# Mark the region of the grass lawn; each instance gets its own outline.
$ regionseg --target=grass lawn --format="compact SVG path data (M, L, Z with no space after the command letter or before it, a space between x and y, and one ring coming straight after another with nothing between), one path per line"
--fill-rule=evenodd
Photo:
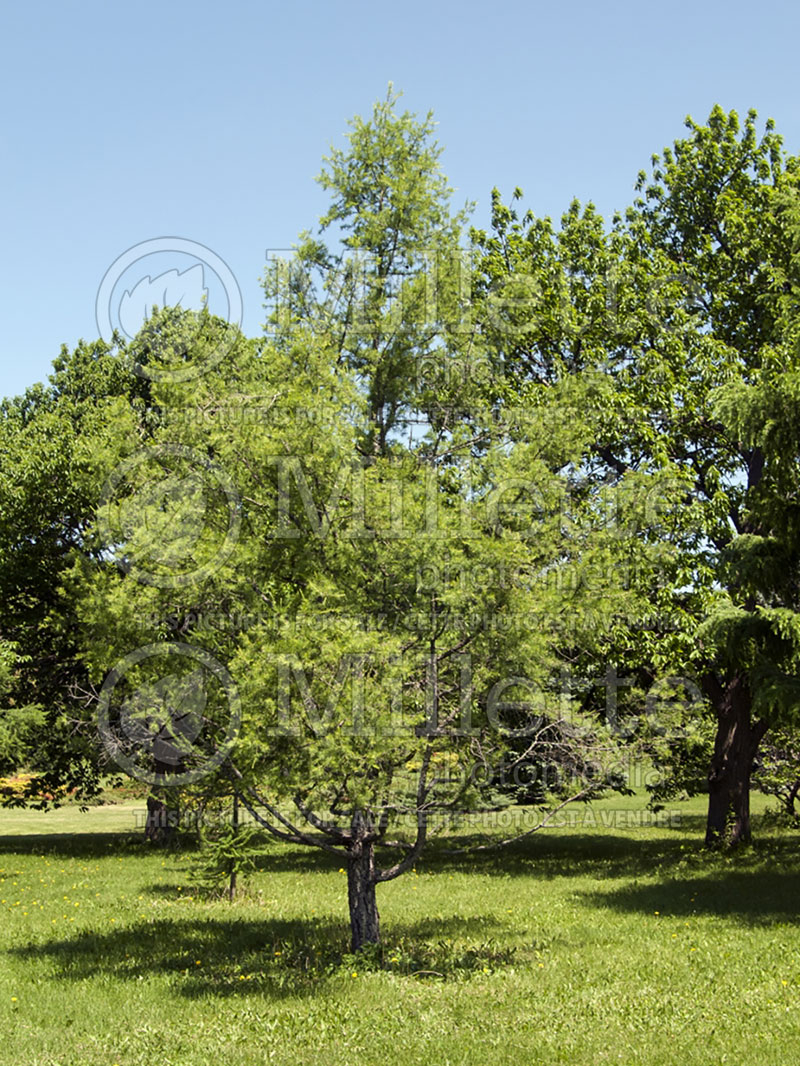
M679 824L638 825L643 800L615 797L579 810L577 824L548 829L504 852L452 859L434 847L415 872L378 888L384 939L383 955L366 964L347 956L346 876L326 854L266 844L244 898L232 905L199 897L187 877L191 853L164 854L141 845L131 805L52 813L0 811L0 1034L0 1063L17 1066L235 1066L259 1063L381 1064L626 1064L784 1066L800 1061L799 835L755 825L760 843L735 857L709 857L701 852L702 801L681 804Z

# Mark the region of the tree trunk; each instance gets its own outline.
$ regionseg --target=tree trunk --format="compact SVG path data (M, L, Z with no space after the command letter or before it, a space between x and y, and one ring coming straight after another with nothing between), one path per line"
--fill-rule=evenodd
M233 903L236 895L237 887L237 861L235 857L231 863L229 874L229 886L228 890L229 902ZM232 824L232 831L234 838L238 835L239 825L239 794L236 790L233 795Z
M144 833L144 839L160 846L168 846L174 844L180 820L177 791L166 788L159 793L152 791L147 798L147 814ZM162 774L169 772L174 772L174 768L155 760L155 772ZM173 805L168 804L168 799L173 794L175 798Z
M356 811L351 824L352 839L348 849L348 894L351 931L351 949L354 954L365 945L380 942L379 918L376 897L376 877L372 825L362 811Z
M718 721L714 751L708 776L709 794L706 839L707 846L718 846L725 842L731 845L749 843L751 838L750 817L750 781L753 761L766 728L763 722L751 723L752 698L746 681L741 675L737 675L722 688L714 702Z
M144 839L160 846L168 846L174 843L180 816L177 808L170 807L165 799L151 792L147 799L147 814L144 833Z

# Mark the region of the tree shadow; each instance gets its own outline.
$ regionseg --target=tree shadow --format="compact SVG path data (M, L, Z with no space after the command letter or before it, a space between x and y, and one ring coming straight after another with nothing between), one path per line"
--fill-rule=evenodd
M256 990L271 998L323 994L333 979L366 970L384 969L411 979L468 977L491 966L507 965L515 950L491 941L464 943L467 939L501 924L481 918L469 919L453 916L408 923L391 923L386 930L382 946L355 956L342 951L350 938L346 922L314 917L300 920L183 918L138 923L112 932L82 931L70 937L11 949L11 953L30 963L47 959L54 967L53 980L85 981L101 977L132 981L160 975L172 980L174 994L188 998L250 994Z
M141 833L134 833L123 831L113 832L104 832L49 834L24 834L0 836L0 854L20 854L43 855L71 858L97 859L114 855L127 855L138 852L146 855L148 846L144 844Z
M787 922L796 923L800 917L800 871L796 867L796 856L794 869L765 869L761 864L749 869L716 870L706 875L661 881L655 884L622 886L609 892L595 891L584 893L584 897L595 905L621 911L685 919L712 916L751 925L768 925Z
M656 825L652 837L641 832L627 834L606 829L579 830L545 829L505 847L454 853L453 848L469 849L487 842L484 834L462 832L456 837L436 837L431 840L415 866L433 873L475 872L487 876L522 876L548 880L575 876L596 878L635 877L657 868L665 873L688 866L706 867L717 860L703 847L704 816L681 813L680 819ZM198 853L197 842L186 836L177 847L161 848L143 841L141 833L115 831L53 835L24 834L0 837L0 854L28 854L70 858L96 859L110 857L157 855L168 859L183 873ZM263 874L275 873L308 874L339 870L345 863L345 854L334 855L314 847L286 846L267 837L255 840L256 847L252 856L256 871ZM737 857L737 866L756 860L765 848L777 862L795 865L797 852L797 835L756 824L757 840L751 849L743 849ZM377 856L379 866L389 866L398 860L403 851L396 849L381 849ZM152 886L154 892L168 892L169 888Z
M454 853L447 844L437 842L424 853L418 867L443 872L478 872L484 875L533 877L546 880L569 877L613 878L632 875L645 869L677 866L686 860L687 850L701 850L699 841L695 847L678 838L671 839L658 836L648 839L611 833L553 832L539 833L502 848ZM461 837L458 847L468 849L483 842L481 837Z
M654 833L652 837L636 834L625 835L606 831L600 832L554 831L537 833L505 848L454 855L442 841L432 845L424 854L418 865L432 871L469 873L479 872L485 875L532 877L541 880L577 877L590 877L597 880L641 877L657 870L665 876L682 872L713 869L797 868L799 860L796 833L761 831L752 845L731 851L714 852L706 848L702 835ZM479 843L481 838L462 838L463 844Z

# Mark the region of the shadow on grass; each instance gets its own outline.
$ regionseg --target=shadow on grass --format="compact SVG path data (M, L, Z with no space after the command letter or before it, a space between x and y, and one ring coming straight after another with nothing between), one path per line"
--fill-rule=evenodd
M612 878L636 875L644 870L675 867L685 862L687 851L700 850L699 841L696 847L680 839L657 836L650 838L608 832L555 831L541 832L506 847L498 849L452 854L447 844L438 842L429 848L419 866L443 872L478 872L485 875L535 877L541 879L579 877ZM481 843L481 838L462 837L458 842L459 847L468 847Z
M516 876L547 878L578 876L624 876L655 867L667 867L685 862L687 846L683 839L659 837L647 839L610 833L582 833L572 831L539 833L504 848L453 854L452 848L462 849L485 843L486 837L461 835L456 839L431 840L415 867L430 873L473 872L501 877ZM255 867L260 873L308 873L337 870L345 864L345 856L332 856L315 848L268 845L263 851L253 856ZM379 849L375 859L381 868L393 865L404 852L399 849ZM702 851L699 839L695 851Z
M37 834L24 834L0 836L0 854L19 854L55 856L69 858L98 858L136 853L145 854L146 850L141 833L115 832L89 832L91 833Z
M515 951L490 941L465 943L465 939L500 923L479 919L469 921L455 915L413 923L392 923L380 947L355 956L341 952L350 935L344 922L311 918L302 920L250 919L213 920L188 918L141 923L111 932L83 931L75 936L13 949L12 953L28 961L47 960L54 966L53 979L83 981L100 977L134 981L160 975L168 977L177 996L235 995L259 990L273 998L324 993L328 982L339 976L350 979L358 971L383 969L411 979L465 977L491 967L508 965Z
M575 877L607 878L634 877L658 870L666 876L690 866L707 867L717 861L703 846L703 816L686 814L678 824L666 824L628 834L607 828L586 831L555 829L543 830L504 848L453 854L451 848L468 848L485 842L486 837L461 832L457 837L432 839L416 866L430 873L478 873L485 876L520 876L547 879ZM184 874L197 854L197 844L187 837L177 848L160 849L144 842L140 833L98 832L46 836L32 835L0 836L0 854L42 854L60 857L84 858L160 856ZM252 856L256 869L262 873L308 874L339 870L345 863L345 854L333 856L317 848L284 846L264 839ZM763 861L765 854L778 865L793 867L798 863L797 834L757 827L757 843L735 857L738 867ZM378 854L379 865L388 866L397 861L401 851L385 849ZM154 886L153 892L168 891Z
M795 861L795 870L765 869L762 864L748 870L735 869L715 870L707 875L661 881L655 884L623 886L610 892L589 892L583 897L594 905L628 913L633 912L649 915L656 913L662 918L674 917L683 919L710 916L728 919L751 925L767 925L779 923L796 923L800 918L800 875Z

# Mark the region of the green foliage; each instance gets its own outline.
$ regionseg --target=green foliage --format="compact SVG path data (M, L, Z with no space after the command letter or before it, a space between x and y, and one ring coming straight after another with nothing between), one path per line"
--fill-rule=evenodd
M36 749L35 745L44 724L44 715L40 708L35 707L7 707L0 709L0 772L8 774L19 768L30 766L34 759Z
M583 401L603 386L597 377L568 382L527 412L498 404L489 375L467 382L417 373L421 361L471 367L486 344L458 321L461 215L451 215L430 121L396 113L392 95L366 121L355 119L348 149L333 152L320 179L333 197L317 238L303 237L293 260L264 282L273 306L269 337L257 344L238 337L218 362L204 357L219 344L225 326L168 309L157 313L131 346L131 356L150 367L175 367L176 359L204 363L202 377L152 380L147 405L129 406L129 430L118 438L118 463L97 515L83 535L93 552L77 558L63 585L80 618L85 666L95 689L132 650L162 643L162 652L133 662L107 713L121 752L161 786L203 770L202 788L229 795L232 779L276 835L348 852L359 819L376 845L391 839L405 849L390 876L405 871L421 848L433 813L476 809L487 802L486 785L497 767L526 758L552 770L538 799L548 802L599 793L611 780L602 767L615 759L615 737L559 687L564 647L579 648L583 634L644 609L614 572L625 553L657 566L655 539L634 540L647 512L648 476L631 476L619 501L572 491L575 469L593 429ZM180 643L202 648L231 673L241 701L235 748L220 760L230 713L226 688L213 680L190 702L175 695L192 687L196 661L177 671L169 656ZM202 725L181 742L167 720L177 708L181 723ZM609 512L623 513L629 533L609 528ZM221 864L232 861L228 837L214 847ZM338 227L341 241L334 251L322 242ZM560 586L572 582L567 608Z
M227 893L231 896L231 885L237 886L241 876L255 869L253 854L255 827L251 825L226 825L205 831L201 839L202 849L194 864L190 874L192 881L200 886L217 894Z
M705 126L687 119L688 135L653 158L652 176L640 174L636 202L607 226L591 207L572 203L558 226L493 198L492 231L473 234L480 253L479 318L491 341L504 382L495 392L500 403L510 394L545 402L565 380L597 382L589 417L592 429L576 467L590 499L609 483L621 489L631 477L651 478L660 520L644 534L659 542L660 554L631 568L632 588L653 605L649 620L624 615L583 648L585 661L611 660L648 682L671 674L691 677L715 696L714 711L719 713L729 686L744 678L754 714L764 723L794 721L798 705L797 672L797 422L798 162L786 155L770 121L759 138L754 111L743 121L715 106ZM676 781L700 752L687 735L673 738Z
M767 795L777 798L780 803L779 813L783 815L785 821L797 825L798 814L795 805L800 786L800 738L796 729L779 728L772 731L760 751L754 774L754 784L757 789Z
M28 765L35 751L35 745L44 722L43 710L36 706L15 706L13 700L6 706L6 701L13 689L16 671L20 662L15 646L8 641L0 640L0 774L8 774L21 767Z
M347 149L333 149L318 179L322 187L333 194L332 202L321 222L323 229L336 222L346 235L344 242L350 249L366 249L377 256L380 276L386 277L397 262L408 268L416 265L416 257L440 231L453 225L446 205L452 190L438 163L443 150L432 138L435 124L432 111L422 121L407 111L399 115L395 108L400 96L390 85L385 100L375 103L370 120L357 116L351 121Z
M450 212L450 187L439 165L441 149L432 138L434 123L430 113L423 119L395 109L399 97L390 88L385 99L375 104L370 119L353 119L346 149L333 149L317 181L331 194L331 205L320 220L318 236L302 233L294 259L268 270L264 280L267 299L273 313L269 323L279 344L289 344L306 330L335 354L337 362L353 371L362 397L362 436L359 446L365 455L385 453L389 443L415 422L416 415L440 408L455 378L467 388L478 357L464 348L462 329L470 280L467 260L458 240L468 211ZM327 243L331 230L338 239L338 248Z
M223 792L237 773L244 786L293 803L317 830L331 816L346 841L348 817L366 809L379 840L393 818L413 820L434 807L469 809L487 800L474 767L559 765L551 798L570 783L597 789L614 778L588 769L618 758L620 739L641 744L682 780L708 746L708 716L721 711L733 684L746 689L748 725L794 728L799 699L797 435L800 395L797 300L800 289L800 168L773 129L716 107L640 175L633 206L607 223L591 204L570 203L557 224L493 195L489 231L472 230L470 255L462 244L470 210L453 211L432 117L400 112L392 87L367 118L353 119L345 146L332 149L317 179L331 199L315 233L302 233L294 255L265 275L269 335L254 342L206 311L157 310L130 346L81 345L57 358L51 381L0 407L0 595L4 608L0 689L5 688L0 759L46 767L53 783L93 792L105 758L141 758L140 772L158 778L209 772ZM122 738L100 755L90 726L104 679L129 654L158 643L163 655L138 658L106 716ZM678 675L694 680L708 698L662 714L656 730L647 690ZM231 746L228 670L242 698L236 766L212 754ZM215 681L203 685L197 659L174 666L184 644L221 664ZM609 670L632 681L611 710L596 681Z
M3 607L0 638L15 649L16 665L6 683L5 704L13 708L14 726L7 714L4 734L18 737L6 757L40 771L41 792L57 793L65 786L87 797L97 792L99 768L92 733L76 728L78 692L86 693L86 675L78 660L79 638L72 604L59 588L75 554L91 554L85 539L86 528L95 512L104 477L118 450L117 441L126 424L129 409L144 402L147 384L133 374L125 354L100 342L80 345L72 352L62 349L48 385L35 385L22 396L0 403L0 601ZM40 707L41 713L22 709Z

